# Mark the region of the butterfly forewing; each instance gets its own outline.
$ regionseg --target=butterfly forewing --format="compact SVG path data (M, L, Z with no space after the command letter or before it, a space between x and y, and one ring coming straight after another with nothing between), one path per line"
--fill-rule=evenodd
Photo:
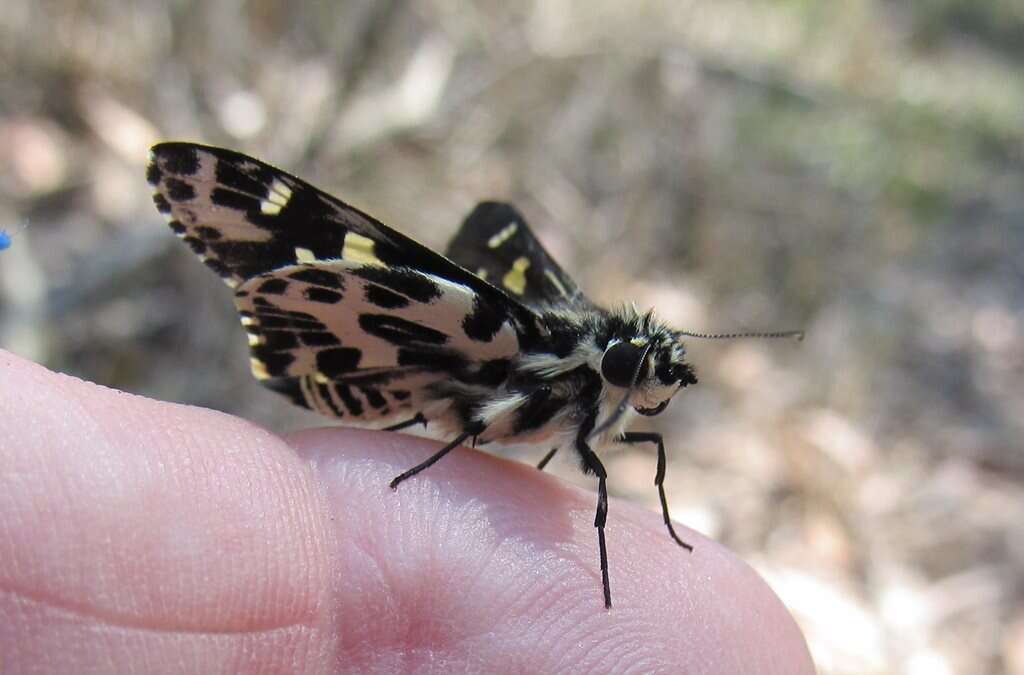
M213 269L232 287L259 274L288 265L343 258L390 267L407 267L470 286L494 302L508 304L512 300L462 268L406 236L380 223L376 219L294 176L251 157L220 148L178 142L155 145L146 177L156 190L154 200L158 209L168 217L172 229Z

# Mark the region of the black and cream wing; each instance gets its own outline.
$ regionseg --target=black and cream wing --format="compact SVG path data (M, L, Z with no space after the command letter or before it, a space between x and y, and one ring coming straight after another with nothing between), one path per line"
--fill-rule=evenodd
M491 377L536 331L534 315L502 291L413 240L296 177L250 157L224 149L185 143L167 143L154 146L147 177L156 190L154 200L175 233L235 291L235 302L249 337L253 374L267 386L314 410L356 423L388 421L407 409L422 411L431 384L454 375L468 379Z
M575 304L588 302L569 275L562 270L531 231L522 215L509 203L488 201L478 204L465 220L446 250L447 257L491 283L499 287L526 304Z
M390 269L382 266L346 260L289 265L242 282L235 291L235 302L249 338L253 374L265 385L320 413L358 423L384 422L422 412L429 420L444 413L429 394L439 383L454 379L471 386L496 386L504 377L508 364L520 351L519 335L506 314L492 310L470 287L407 268Z
M497 290L478 283L476 277L440 255L354 207L292 175L249 156L221 148L174 141L153 146L146 178L155 189L154 200L158 210L168 218L171 228L212 269L233 287L252 277L291 264L340 259L378 263L391 267L407 267L466 284L490 296Z

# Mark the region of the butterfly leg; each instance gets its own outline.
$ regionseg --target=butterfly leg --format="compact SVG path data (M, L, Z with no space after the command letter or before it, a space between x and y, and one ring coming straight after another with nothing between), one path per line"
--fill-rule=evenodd
M415 466L396 477L389 483L392 490L396 489L399 484L405 480L417 474L433 465L452 450L460 445L465 441L472 436L479 435L484 430L481 428L475 428L461 434L450 443L423 462Z
M428 421L422 413L419 412L412 418L399 423L381 428L385 431L398 431L418 424L422 424L426 428Z
M536 469L543 471L546 466L551 460L557 452L560 447L556 447L551 449L540 461L537 465Z
M600 562L605 605L607 609L611 609L611 600L605 532L605 527L607 516L607 473L601 461L581 437L577 442L577 448L581 455L585 473L594 473L599 478L598 493L598 500L594 524L598 531Z
M648 442L655 443L657 447L657 466L655 484L658 488L664 521L673 539L682 547L689 551L693 551L693 546L683 541L676 533L671 522L667 501L663 484L666 470L666 454L662 435L654 432L624 432L617 441L627 444L632 444Z

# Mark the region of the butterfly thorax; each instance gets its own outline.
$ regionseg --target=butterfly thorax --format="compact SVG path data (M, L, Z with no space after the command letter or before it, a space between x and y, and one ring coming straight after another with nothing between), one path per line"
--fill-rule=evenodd
M546 440L556 446L571 444L574 439L598 429L600 437L616 437L635 412L648 415L660 413L680 387L697 382L691 367L686 362L679 336L665 325L631 308L609 311L593 306L581 308L553 305L536 309L539 317L539 337L508 364L506 377L494 387L482 387L472 381L446 380L432 388L438 400L462 402L445 411L445 426L462 429L481 427L479 442L530 443Z

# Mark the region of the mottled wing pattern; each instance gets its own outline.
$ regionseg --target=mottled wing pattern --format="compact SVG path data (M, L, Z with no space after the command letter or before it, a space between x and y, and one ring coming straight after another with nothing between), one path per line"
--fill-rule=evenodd
M220 148L187 143L163 143L153 147L146 178L155 189L154 200L159 211L167 217L173 231L212 269L233 287L250 278L286 265L343 258L395 267L407 267L465 284L500 303L509 301L503 294L452 262L352 206L290 174L246 155Z
M469 374L493 354L507 356L519 350L517 339L536 335L535 316L503 291L357 209L299 179L258 160L229 150L187 143L166 143L154 146L146 177L155 188L154 201L176 234L237 293L235 300L249 335L253 372L265 385L316 411L355 422L385 420L403 409L418 405L426 386L451 373L445 370L457 360Z
M493 310L469 287L407 268L392 268L346 260L289 265L245 281L236 289L235 300L249 337L254 375L268 386L291 397L293 401L327 415L361 423L390 420L401 411L430 413L430 386L454 376L471 381L499 363L505 364L520 351L517 335L507 316Z
M487 201L478 204L463 223L459 231L449 244L446 254L450 259L489 282L502 288L525 304L575 304L588 302L574 282L555 262L529 228L523 216L509 203Z

